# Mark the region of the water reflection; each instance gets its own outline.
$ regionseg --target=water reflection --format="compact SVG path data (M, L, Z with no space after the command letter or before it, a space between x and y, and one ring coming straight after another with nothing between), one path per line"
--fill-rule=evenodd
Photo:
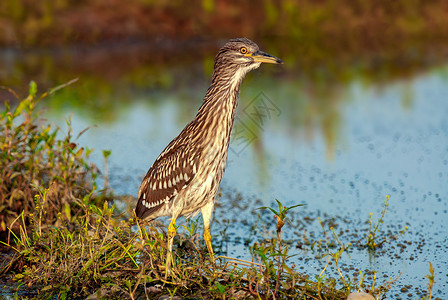
M147 98L150 110L156 110L168 101L176 101L177 115L174 119L181 125L185 124L196 111L207 87L212 69L215 44L204 43L185 49L184 45L172 46L147 44L125 45L103 45L92 48L74 47L19 53L4 50L0 63L5 68L0 78L1 84L9 86L26 86L27 80L36 79L42 90L77 77L81 78L76 86L63 90L45 104L57 113L67 108L90 119L92 123L107 123L114 122L131 109L137 99ZM326 141L326 158L333 159L342 124L340 109L344 103L351 101L349 85L355 80L365 88L372 86L379 89L397 80L401 81L426 72L439 65L443 58L443 52L426 57L393 51L378 53L361 52L362 56L356 53L346 54L340 50L331 55L328 49L320 49L326 53L319 58L293 45L282 40L267 41L267 47L285 58L286 63L283 70L266 67L247 78L242 88L240 108L244 108L261 92L267 93L280 108L282 115L273 125L290 130L292 139L297 135L298 129L305 127L303 135L309 141L318 127ZM412 105L412 83L403 86L402 100L405 106ZM260 129L251 128L254 135L262 137L259 133ZM252 145L261 149L262 141ZM242 120L245 124L247 116L243 115ZM24 95L23 89L19 94Z
M41 88L47 88L76 77L81 78L76 85L62 90L42 105L49 108L53 118L73 111L77 117L87 118L86 124L111 125L124 122L124 118L132 118L136 106L144 105L148 115L142 118L141 123L154 118L168 107L174 107L159 124L166 128L176 124L169 136L174 136L194 115L208 86L216 44L203 42L193 46L153 44L102 45L88 48L80 47L58 48L21 53L10 50L3 51L0 62L5 67L0 79L3 85L16 86L33 78L37 80ZM345 144L343 108L364 95L353 95L353 82L359 84L361 89L372 87L379 93L394 82L405 82L399 85L402 104L407 110L412 110L414 95L412 77L439 67L444 51L424 57L407 52L402 53L390 48L388 52L373 54L367 51L360 51L365 56L358 56L356 51L350 55L338 50L332 55L328 54L329 49L320 49L327 54L319 57L300 52L300 48L284 40L267 40L267 47L286 59L284 69L264 67L248 76L242 85L238 117L236 121L231 150L238 156L243 148L249 147L256 157L256 165L260 166L259 176L269 176L266 165L266 144L271 143L266 138L268 129L288 133L288 139L305 142L309 144L321 138L325 145L325 157L329 160L335 160L338 147ZM126 129L128 133L138 130L137 126ZM260 114L269 114L268 118L260 118ZM262 94L267 100L256 100ZM439 68L437 73L447 72Z

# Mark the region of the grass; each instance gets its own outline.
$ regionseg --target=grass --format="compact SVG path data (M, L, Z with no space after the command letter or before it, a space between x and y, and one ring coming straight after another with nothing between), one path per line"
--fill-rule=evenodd
M248 261L220 256L215 264L211 262L206 249L200 240L197 221L187 221L183 226L185 233L179 235L175 242L174 263L171 276L165 279L165 266L167 258L167 236L164 230L151 223L132 218L126 218L116 210L112 200L104 195L111 194L110 189L98 190L96 182L100 172L87 160L91 150L76 145L68 120L68 132L64 138L58 139L59 130L47 125L41 125L40 113L36 108L37 103L60 88L53 89L37 97L37 86L31 82L28 97L21 101L14 110L7 104L4 112L0 114L1 178L1 218L3 235L0 241L7 251L0 263L0 278L5 286L18 297L44 299L57 297L61 299L85 298L92 294L101 299L119 298L126 299L158 299L160 295L179 296L189 299L346 299L349 292L363 289L376 296L382 295L390 288L392 281L378 286L375 276L371 284L365 282L361 270L358 277L350 278L340 267L341 260L348 246L341 242L333 227L327 232L325 223L320 223L327 237L320 249L327 262L320 274L314 278L297 271L295 266L290 263L290 245L282 239L284 231L288 229L288 211L301 205L287 207L277 200L278 208L262 207L275 215L277 232L268 239L254 243L251 249L254 260ZM377 226L369 225L375 237L379 234L379 226L386 211L386 204ZM428 277L430 281L429 290L433 291L433 269ZM331 267L338 277L334 278L326 275ZM103 151L106 163L111 151Z
M54 93L65 85L52 89L38 97L36 83L30 82L29 96L20 101L17 107L13 109L5 102L5 110L0 115L0 179L0 240L4 240L9 233L5 225L13 224L13 230L17 230L18 223L12 221L23 216L25 224L29 224L29 214L36 210L38 202L32 200L46 189L46 200L42 208L46 213L45 224L55 224L63 218L69 221L77 216L81 211L75 204L77 200L82 199L96 190L96 180L99 174L97 168L87 161L92 150L76 145L76 140L83 132L74 138L69 119L67 121L68 130L64 138L59 138L60 129L45 125L41 125L40 114L36 107L41 100ZM19 100L20 100L13 90L6 89ZM91 197L92 201L99 198ZM60 217L59 212L64 212Z
M189 237L181 236L177 243L174 260L175 260L171 278L165 279L166 247L167 235L152 224L141 223L135 220L119 220L114 213L114 207L106 203L101 207L87 203L88 197L80 204L84 212L71 223L46 227L39 226L46 215L42 208L47 200L47 191L35 198L41 205L37 205L34 213L30 214L31 222L29 228L26 227L23 214L16 220L20 228L19 234L13 234L15 245L10 245L13 250L10 261L1 272L2 276L9 275L28 288L33 288L39 291L39 299L56 296L62 298L85 297L96 292L107 298L146 298L151 299L162 293L192 298L222 299L226 297L269 299L287 299L292 297L306 299L344 299L351 286L346 281L343 288L338 287L338 282L329 283L325 280L315 282L287 265L289 248L281 240L281 230L284 219L278 218L277 237L266 243L252 246L254 257L258 258L259 263L219 257L217 265L213 265L208 256L206 249L198 243L196 233ZM191 233L197 225L193 221L185 228Z

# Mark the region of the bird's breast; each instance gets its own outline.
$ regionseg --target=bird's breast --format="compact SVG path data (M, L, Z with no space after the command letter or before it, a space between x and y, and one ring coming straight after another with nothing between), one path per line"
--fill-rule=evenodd
M200 164L196 175L190 184L188 191L185 191L183 198L190 202L185 206L193 208L201 207L210 201L213 201L224 173L233 121L233 116L234 110L232 109L226 114L220 114L211 116L207 121L202 124L203 128L198 128L197 134L198 139L196 143L197 149L200 149ZM184 211L185 215L189 215L189 211ZM194 215L195 211L190 214Z

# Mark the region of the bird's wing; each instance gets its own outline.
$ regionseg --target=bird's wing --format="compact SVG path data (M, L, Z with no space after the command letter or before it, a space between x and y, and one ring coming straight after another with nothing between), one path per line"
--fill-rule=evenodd
M178 140L177 143L169 144L156 160L145 176L139 189L138 198L139 198L136 209L136 216L143 219L147 217L162 207L162 205L170 201L183 189L189 184L196 174L199 166L199 158L195 155L196 151L192 151L191 143L183 143Z

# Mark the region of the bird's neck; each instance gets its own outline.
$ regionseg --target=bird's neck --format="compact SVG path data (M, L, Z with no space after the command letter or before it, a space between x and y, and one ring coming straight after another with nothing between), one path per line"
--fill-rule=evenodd
M238 96L241 83L247 72L241 69L237 69L233 72L222 72L218 69L215 69L213 75L211 84L207 92L203 102L198 112L198 116L207 115L206 119L211 120L213 119L222 121L230 116L233 122L234 113L237 105Z
M202 128L201 132L209 137L203 140L211 142L212 143L221 143L223 142L228 145L234 118L238 97L241 82L246 74L244 71L227 72L223 75L219 70L215 69L213 76L211 85L207 91L206 95L195 119L197 126L203 127Z

